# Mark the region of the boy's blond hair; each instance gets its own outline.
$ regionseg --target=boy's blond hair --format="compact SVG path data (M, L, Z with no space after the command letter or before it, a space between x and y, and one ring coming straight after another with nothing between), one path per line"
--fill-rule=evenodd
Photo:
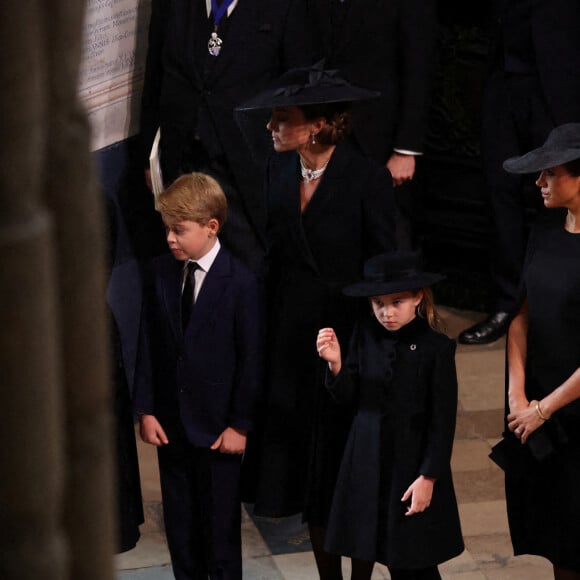
M226 197L219 183L212 177L206 174L198 172L193 172L179 177L165 190L157 197L156 209L167 219L173 222L192 221L204 225L212 218L218 221L220 229L225 222L227 213L227 202Z

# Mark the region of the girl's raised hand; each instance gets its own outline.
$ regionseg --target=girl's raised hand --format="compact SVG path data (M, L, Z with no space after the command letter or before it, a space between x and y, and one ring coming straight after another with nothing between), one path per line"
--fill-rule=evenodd
M319 330L316 343L317 352L321 358L329 363L329 368L334 375L337 375L341 367L341 354L340 345L333 329L331 328L324 328Z

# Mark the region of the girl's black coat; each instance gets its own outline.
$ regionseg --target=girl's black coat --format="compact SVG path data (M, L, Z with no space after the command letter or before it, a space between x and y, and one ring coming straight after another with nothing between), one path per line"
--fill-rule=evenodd
M326 384L338 404L355 405L357 409L346 447L333 500L327 532L327 551L404 569L432 566L456 556L464 549L450 466L457 407L457 384L454 358L455 342L430 328L423 319L418 317L394 334L387 331L370 315L356 327L345 366L337 377ZM436 478L431 505L422 513L405 517L406 506L411 502L402 502L401 497L419 475Z

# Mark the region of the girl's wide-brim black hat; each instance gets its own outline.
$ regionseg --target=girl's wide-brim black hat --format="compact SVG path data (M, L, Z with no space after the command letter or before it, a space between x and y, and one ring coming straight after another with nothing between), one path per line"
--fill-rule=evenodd
M338 70L325 70L323 61L320 61L310 67L293 69L286 72L276 81L273 87L258 94L235 108L239 112L279 107L300 106L331 103L350 102L375 98L379 96L380 92L353 85L340 76Z
M429 286L444 279L443 275L422 270L422 261L419 252L391 252L375 256L366 261L364 265L363 280L343 288L343 293L348 296L357 297L369 297L419 289Z
M542 146L531 151L522 156L509 158L502 165L507 172L521 174L537 172L569 162L580 158L580 123L568 123L554 128L550 133L546 141Z

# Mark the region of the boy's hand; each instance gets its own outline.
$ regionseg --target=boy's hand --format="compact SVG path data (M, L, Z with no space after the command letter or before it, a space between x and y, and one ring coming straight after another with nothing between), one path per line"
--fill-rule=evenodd
M340 372L341 366L341 352L340 345L333 329L331 328L324 328L319 330L316 343L316 347L319 355L322 359L328 362L330 370L335 377Z
M210 448L212 450L219 450L220 453L237 454L243 454L245 451L247 436L247 432L244 430L240 430L229 427L223 431Z
M164 431L159 422L154 415L146 414L139 415L140 429L140 435L143 441L156 446L168 445L169 441Z
M401 499L402 503L411 498L411 502L407 509L405 515L408 516L425 511L430 506L435 479L426 477L421 474L409 487L405 492Z

